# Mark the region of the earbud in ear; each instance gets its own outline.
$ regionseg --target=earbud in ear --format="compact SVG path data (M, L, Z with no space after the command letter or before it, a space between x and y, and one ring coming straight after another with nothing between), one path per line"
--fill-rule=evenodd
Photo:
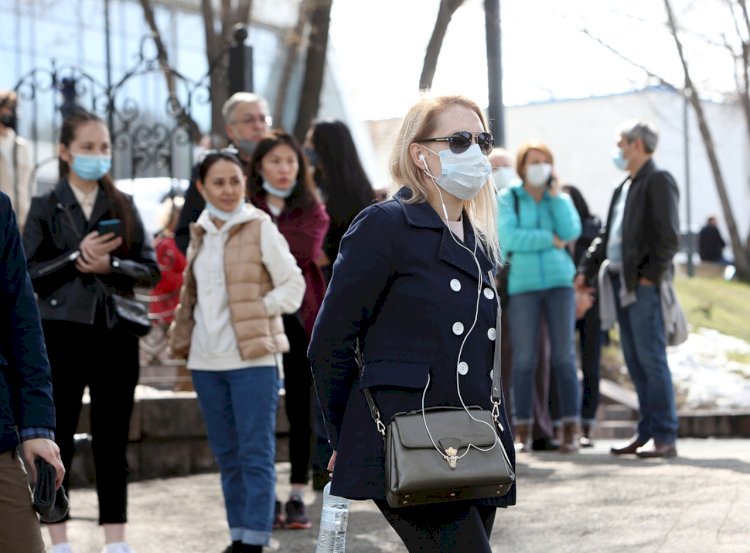
M418 156L418 159L422 161L424 163L426 161L424 156L421 152Z

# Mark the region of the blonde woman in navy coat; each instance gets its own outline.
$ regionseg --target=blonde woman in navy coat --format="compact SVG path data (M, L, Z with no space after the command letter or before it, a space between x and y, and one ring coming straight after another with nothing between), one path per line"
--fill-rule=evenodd
M420 409L425 388L425 407L475 405L489 409L498 304L492 280L499 255L495 222L495 197L487 156L494 143L483 114L474 101L458 96L423 97L405 116L390 162L393 181L402 187L386 202L372 206L359 213L344 237L325 299L314 328L309 352L319 399L334 453L328 468L333 471L332 494L354 499L372 499L410 551L490 552L489 539L497 508L515 504L515 486L505 497L391 509L385 500L383 440L370 415L362 388L370 388L386 425L395 413ZM501 409L502 444L514 462L512 439L506 413ZM359 344L364 365L359 370L354 348Z

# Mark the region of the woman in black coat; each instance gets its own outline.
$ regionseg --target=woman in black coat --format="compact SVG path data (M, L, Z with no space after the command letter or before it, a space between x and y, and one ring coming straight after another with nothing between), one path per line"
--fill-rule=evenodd
M99 522L103 527L107 553L132 553L125 541L125 524L127 520L127 467L126 451L133 396L139 373L138 338L122 329L118 323L111 294L132 296L135 285L154 286L160 276L153 249L132 199L116 189L108 172L111 164L111 143L108 129L100 117L81 111L64 120L60 138L60 180L51 192L33 199L24 231L24 246L28 257L29 271L37 296L51 368L57 425L56 438L66 470L64 485L67 489L74 448L74 439L84 388L88 386L91 398L91 429L99 508ZM66 521L49 525L54 553L68 553L72 550L67 540Z
M424 392L424 407L476 405L489 410L498 303L493 278L498 256L494 187L486 180L492 170L486 156L493 142L481 110L468 98L451 96L421 99L405 117L391 160L391 172L395 182L403 186L391 199L363 210L344 236L324 302L316 323L309 351L318 395L334 454L328 468L334 469L331 493L352 499L373 499L410 551L491 551L489 541L496 508L515 504L515 486L503 497L392 509L385 500L383 440L370 414L362 388L370 388L386 426L395 413L420 409ZM513 460L512 436L505 412L501 408L501 443ZM358 366L355 348L359 346L363 367Z

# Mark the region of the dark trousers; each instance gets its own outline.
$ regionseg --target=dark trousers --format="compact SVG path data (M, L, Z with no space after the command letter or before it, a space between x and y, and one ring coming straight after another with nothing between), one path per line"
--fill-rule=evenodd
M306 484L309 479L312 437L312 382L310 362L306 355L308 344L308 338L301 322L295 315L288 315L283 317L286 334L290 343L290 351L283 356L284 374L285 406L290 428L289 433L289 444L291 469L290 484Z
M56 409L56 439L66 471L64 486L69 490L69 478L74 449L74 438L80 413L84 388L88 385L90 393L90 423L99 507L99 524L127 522L127 490L128 468L126 453L129 426L133 405L133 397L139 374L138 339L129 334L96 326L59 321L44 321L43 326L52 373L53 393Z
M458 502L392 509L385 500L375 500L376 504L387 520L397 533L410 553L438 552L443 553L492 553L489 541L497 509L495 507L478 505L463 501Z
M599 403L600 360L603 337L598 303L595 303L587 312L584 317L577 321L576 325L579 335L579 343L583 380L581 412L581 423L590 427L594 424Z

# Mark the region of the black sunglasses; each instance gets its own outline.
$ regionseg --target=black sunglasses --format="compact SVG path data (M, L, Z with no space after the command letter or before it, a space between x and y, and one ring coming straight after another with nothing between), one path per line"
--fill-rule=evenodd
M436 137L417 140L418 143L431 142L448 142L450 151L455 154L460 154L466 151L471 145L475 136L476 142L484 155L489 155L494 146L494 138L490 132L480 132L474 133L467 131L458 131L446 137Z

